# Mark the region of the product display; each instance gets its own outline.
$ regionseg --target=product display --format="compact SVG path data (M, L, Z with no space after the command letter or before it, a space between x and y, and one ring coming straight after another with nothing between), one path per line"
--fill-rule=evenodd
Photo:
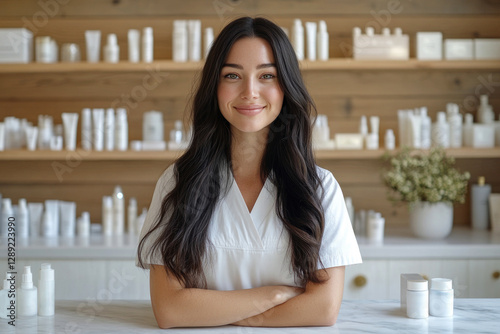
M484 59L500 59L500 39L496 38L478 38L474 40L474 53L475 59L481 60Z
M146 27L143 29L142 40L141 38L142 46L142 61L146 63L150 63L153 62L154 58L154 47L153 28L151 27Z
M444 52L446 60L470 60L474 59L474 43L473 39L445 39L444 44Z
M376 35L373 27L367 26L364 35L359 27L353 28L353 58L357 60L409 60L409 36L402 34L401 28L395 28L392 36L389 29L384 29L382 34Z

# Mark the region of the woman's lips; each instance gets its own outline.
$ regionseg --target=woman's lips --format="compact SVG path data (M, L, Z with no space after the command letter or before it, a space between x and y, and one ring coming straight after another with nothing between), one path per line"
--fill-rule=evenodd
M259 114L265 107L266 106L258 105L249 105L247 106L236 106L234 107L238 113L243 114L241 115L251 116Z

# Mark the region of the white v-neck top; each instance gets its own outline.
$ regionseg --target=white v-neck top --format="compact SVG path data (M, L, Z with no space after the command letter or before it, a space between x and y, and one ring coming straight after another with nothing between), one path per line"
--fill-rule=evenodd
M269 178L265 183L250 213L236 182L232 178L229 191L217 204L209 227L208 238L211 245L204 263L204 273L206 277L208 289L221 290L230 290L245 289L271 285L283 285L298 286L294 276L288 247L289 235L276 213L276 189ZM322 199L325 221L325 227L320 252L320 258L324 268L361 263L361 257L339 184L328 170L317 167L318 173L322 181L324 192ZM172 165L163 174L158 181L146 219L140 235L141 239L154 225L158 216L163 198L173 189L175 182ZM144 260L145 264L162 264L160 254L155 254ZM153 233L145 244L144 250L148 249L158 233ZM318 269L322 267L318 262Z

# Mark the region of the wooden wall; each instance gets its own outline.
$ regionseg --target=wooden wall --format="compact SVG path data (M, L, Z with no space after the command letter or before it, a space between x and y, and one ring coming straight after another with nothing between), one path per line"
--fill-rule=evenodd
M500 1L430 1L381 1L278 0L274 1L228 0L203 1L63 0L41 1L5 0L0 3L0 27L28 27L37 36L50 35L60 44L69 42L78 43L85 59L84 30L101 29L104 39L107 33L117 33L123 61L127 58L127 29L153 26L155 39L155 59L172 59L172 21L181 18L201 18L203 27L212 26L217 33L230 20L243 15L261 15L274 20L282 26L290 28L294 18L300 17L303 21L324 19L328 24L331 57L350 57L351 28L373 26L378 33L381 27L401 27L411 38L411 57L415 56L414 39L416 31L442 31L445 38L500 38ZM500 69L478 70L458 70L366 71L362 70L308 71L304 75L308 87L317 104L319 113L328 114L332 133L357 131L360 115L377 115L381 117L381 135L388 128L396 129L396 109L428 106L431 117L435 118L436 112L444 109L447 102L459 103L462 111L475 113L479 94L488 93L498 118L500 107ZM183 117L197 71L154 73L159 84L144 95L137 94L150 72L6 73L0 74L0 120L7 116L15 115L36 123L38 114L53 114L56 123L61 123L60 112L78 112L84 107L128 106L131 139L141 139L142 112L150 110L160 110L164 112L166 134L172 127L172 122ZM78 201L78 213L90 210L92 221L100 222L101 196L113 193L114 185L121 184L127 197L138 196L140 208L148 206L157 178L170 161L88 161L84 160L59 182L49 161L0 161L0 193L15 200L22 197L34 202L50 198ZM319 160L319 164L333 171L342 186L345 195L353 197L355 207L382 211L389 225L407 225L406 208L394 208L386 199L386 190L380 181L381 162L376 160ZM473 178L485 174L494 191L500 193L499 159L459 159L461 169L471 171ZM469 203L455 207L455 225L469 225Z

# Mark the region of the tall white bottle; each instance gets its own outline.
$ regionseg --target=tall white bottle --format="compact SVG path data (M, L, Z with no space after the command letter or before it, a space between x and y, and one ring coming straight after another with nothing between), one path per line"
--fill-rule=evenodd
M114 219L113 208L113 198L110 196L103 196L102 211L102 225L103 235L108 236L114 235L113 234L113 223Z
M189 61L201 61L201 20L188 20L188 31L189 39L188 37L189 48L188 46L189 52Z
M450 145L449 140L450 131L449 129L449 125L446 121L446 116L445 112L437 112L437 122L433 124L432 129L432 146L435 147L449 148Z
M104 48L104 61L110 63L118 63L119 61L119 53L120 53L118 44L116 34L108 34L107 39L107 44Z
M83 111L82 112L81 142L82 148L87 151L92 150L92 112L90 108L85 108L81 110Z
M458 105L453 103L454 104L450 104L450 109L448 113L448 121L450 128L450 147L454 148L458 148L462 147L462 130L463 124L462 126L463 120L462 116L459 112L459 108Z
M480 105L478 109L477 117L479 123L488 124L492 123L494 120L494 113L491 105L489 105L488 96L489 95L481 95L480 98Z
M473 115L469 113L468 113L466 114L465 115L465 123L463 126L463 138L464 146L468 147L472 147L473 141Z
M113 231L115 235L123 235L124 231L125 219L125 214L124 210L125 210L124 196L122 190L120 186L116 186L113 195Z
M154 56L154 49L153 28L151 27L146 27L143 29L142 42L142 61L146 63L150 63L153 62Z
M317 38L318 55L318 59L322 61L325 61L329 59L329 35L327 31L327 26L325 21L321 20L320 22L319 20L319 28Z
M104 138L105 150L109 151L113 151L114 150L115 142L115 113L113 108L109 108L106 110L105 119L105 136Z
M479 176L477 184L472 185L471 194L471 220L473 229L487 230L489 227L489 198L491 191L491 185L485 184L485 180L484 176Z
M43 316L53 316L55 311L55 288L54 271L49 263L43 263L40 270L39 274L38 289L38 315Z
M213 43L214 39L214 32L212 27L206 27L204 31L204 58L206 59Z
M421 141L421 148L424 149L429 149L431 146L431 128L432 126L431 119L428 115L427 111L427 107L421 107L420 110L420 117L421 133L420 137Z
M307 59L311 61L315 61L317 57L317 24L316 22L306 22L305 24L306 30L307 40L306 38L307 52Z
M22 317L37 316L37 288L33 284L32 275L30 266L25 266L24 271L22 275L21 288L17 292L17 316Z
M294 22L292 29L292 41L291 41L295 51L298 60L303 60L304 58L304 28L300 19L295 19Z
M118 108L116 111L115 133L115 148L120 151L126 151L128 148L128 129L127 110L124 108Z
M18 203L18 207L16 220L16 237L23 238L28 238L29 236L29 218L27 204L26 199L22 198L20 198Z
M173 43L172 47L173 59L174 62L186 62L188 59L188 35L187 20L173 20L173 32L172 43Z

